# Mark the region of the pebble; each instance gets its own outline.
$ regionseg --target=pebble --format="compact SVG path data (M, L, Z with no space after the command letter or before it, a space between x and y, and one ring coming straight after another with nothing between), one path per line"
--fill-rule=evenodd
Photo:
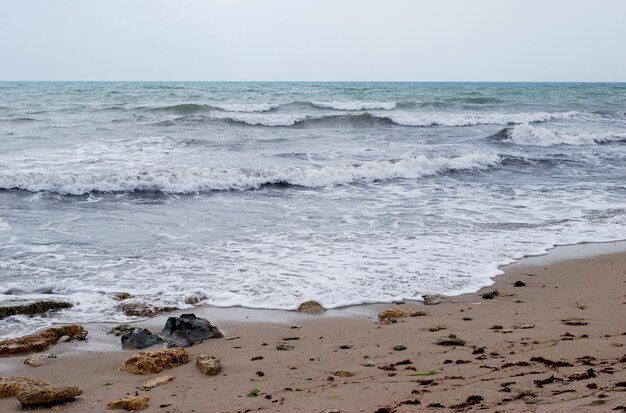
M282 342L276 346L277 351L278 350L283 351L289 351L294 349L295 347L292 345Z
M60 337L57 343L62 343L69 342L71 340L70 336L65 335L61 337Z
M397 345L393 347L393 350L396 351L403 351L407 349L407 347L403 345Z

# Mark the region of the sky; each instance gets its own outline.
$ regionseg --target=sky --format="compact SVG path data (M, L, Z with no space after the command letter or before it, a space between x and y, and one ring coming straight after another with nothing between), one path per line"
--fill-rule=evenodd
M622 0L226 0L219 1L204 0L0 0L0 80L154 80L347 81L626 81L626 1Z

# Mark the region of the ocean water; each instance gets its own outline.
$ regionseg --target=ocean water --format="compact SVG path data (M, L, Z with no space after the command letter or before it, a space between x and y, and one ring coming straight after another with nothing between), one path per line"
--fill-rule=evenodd
M20 298L56 298L71 301L75 307L43 317L12 317L0 321L0 336L13 336L56 322L127 321L111 294L128 291L145 303L189 307L184 301L195 296L204 304L293 310L300 302L313 298L329 308L354 304L419 298L426 293L461 294L489 285L499 266L527 255L540 254L557 244L626 239L626 84L334 83L13 83L0 83L0 302Z

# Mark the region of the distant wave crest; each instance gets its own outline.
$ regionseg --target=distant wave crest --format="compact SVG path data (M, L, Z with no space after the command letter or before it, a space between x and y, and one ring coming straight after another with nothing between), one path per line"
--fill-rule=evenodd
M310 104L315 107L327 109L331 109L345 111L377 110L392 110L396 108L396 102L379 102L357 101L335 101L325 102L317 101Z
M68 195L80 195L96 192L134 192L147 191L184 194L214 191L255 189L269 185L301 186L310 188L382 181L394 179L415 179L425 176L460 171L481 170L497 165L500 160L499 155L488 153L472 153L456 157L428 157L421 155L398 159L357 162L346 162L321 166L294 166L209 169L192 168L178 169L163 169L148 171L87 171L80 173L65 171L46 172L40 171L0 171L0 189L6 190L19 189L34 192L50 192Z

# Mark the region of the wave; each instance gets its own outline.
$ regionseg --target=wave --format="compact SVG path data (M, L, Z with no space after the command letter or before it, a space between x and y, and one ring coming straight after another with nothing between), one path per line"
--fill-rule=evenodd
M518 125L513 128L505 128L489 138L519 145L538 146L573 145L577 146L595 144L603 144L619 142L626 142L626 133L581 133L554 131L531 125L526 123Z
M209 104L185 103L153 108L149 108L150 111L159 112L169 112L183 115L210 112L215 110L241 113L268 112L279 108L281 104L264 102L262 103L214 103Z
M319 101L317 102L310 102L313 107L328 109L333 109L343 111L347 111L378 110L392 110L396 108L396 102L379 102L357 101L335 101L323 102Z
M428 157L421 155L398 159L357 162L346 162L321 166L317 165L295 166L204 169L197 168L145 170L99 171L90 170L85 173L78 173L65 170L61 171L45 172L38 170L0 171L0 190L24 190L32 192L49 192L67 195L82 195L90 193L139 192L156 192L186 194L215 191L256 189L269 185L292 186L314 188L338 185L384 181L395 179L417 179L424 176L486 169L498 164L500 160L499 155L488 153L472 153L456 157Z
M398 113L370 112L351 114L312 115L308 114L276 114L212 112L204 119L215 119L226 120L253 126L281 127L308 124L314 124L318 126L328 125L333 126L341 122L348 123L352 126L369 126L375 122L380 122L408 127L465 126L494 124L509 125L528 123L543 122L555 119L564 119L576 116L579 112L547 113L543 112L533 113L518 113L508 114L496 113L488 114L466 113L422 113L402 112Z

